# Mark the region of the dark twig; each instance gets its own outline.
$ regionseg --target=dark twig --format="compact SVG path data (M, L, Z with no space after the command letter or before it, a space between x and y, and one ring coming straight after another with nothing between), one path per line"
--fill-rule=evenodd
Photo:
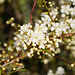
M30 23L31 23L33 14L34 8L36 4L37 0L35 0L31 13Z
M59 38L62 37L66 35L67 37L67 35L71 36L75 35L75 33L66 33L68 34L64 34L60 36L59 36L55 38Z
M72 63L61 58L55 55L54 57L55 57L71 65Z

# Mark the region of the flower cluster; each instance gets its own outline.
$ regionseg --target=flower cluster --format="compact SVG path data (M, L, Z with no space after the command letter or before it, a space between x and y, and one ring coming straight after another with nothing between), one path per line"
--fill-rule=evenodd
M53 70L50 69L47 74L48 75L64 75L65 73L65 72L63 67L57 67L56 73L53 73Z
M72 4L75 5L75 0L69 0L74 3Z
M63 42L62 41L62 39L60 38L58 39L57 37L61 36L68 33L72 33L70 32L75 29L74 23L74 19L70 18L64 19L66 18L62 18L59 20L57 20L57 16L59 13L58 14L58 10L57 6L54 10L54 8L51 8L51 12L44 12L39 16L41 16L41 20L36 20L35 26L33 27L30 23L26 24L25 24L21 26L20 27L18 34L16 34L16 37L14 37L15 42L14 43L15 46L17 51L21 51L24 50L28 52L27 55L28 57L32 57L34 52L38 51L37 52L37 54L40 55L40 52L43 52L44 54L45 50L46 50L54 54L54 53L58 53L61 51L57 51L57 48L59 48L59 43ZM65 6L67 5L61 5L61 11L62 15L65 14L67 14L68 16L70 9L69 10L70 6L71 5Z
M15 37L14 38L14 46L10 45L8 47L7 43L4 43L4 45L5 50L3 50L4 49L0 49L2 50L0 55L0 61L2 70L5 70L5 68L7 69L6 65L10 64L11 65L12 63L13 70L16 70L17 71L24 67L22 63L18 63L19 61L19 59L26 57L24 56L31 58L33 55L34 57L34 52L36 52L40 59L43 54L44 54L48 57L47 58L43 58L42 60L44 64L46 64L51 61L52 57L53 56L54 56L63 61L69 64L73 67L75 66L75 65L60 58L55 55L56 54L61 52L61 50L60 45L65 44L65 46L67 42L66 50L67 49L72 49L71 53L75 58L75 42L74 44L75 40L75 36L72 36L72 32L73 33L75 34L75 9L74 4L75 6L75 1L73 0L69 1L69 2L64 0L60 0L59 2L60 4L60 8L61 8L60 10L57 6L56 8L52 7L51 6L53 5L50 5L50 6L49 10L46 4L46 8L48 9L48 12L42 12L40 16L41 19L39 20L35 20L35 25L32 25L31 22L27 24L19 25L16 26L16 23L12 23L14 20L13 16L9 21L6 21L6 24L11 24L12 27L16 28L16 27L20 29L16 32L14 32ZM63 68L62 67L58 67L56 73L53 73L52 69L51 71L50 69L47 75L61 75L65 74L65 72ZM6 51L4 51L7 50L8 53L6 53ZM51 3L50 1L49 4L52 4ZM73 3L72 5L70 4ZM46 1L45 3L47 3ZM11 51L11 55L10 53ZM4 62L4 66L3 64Z
M70 28L68 29L68 31L71 34L71 33L75 33L75 0L69 0L69 1L60 0L59 4L60 3L61 6L60 12L61 12L61 16L63 21L64 20L64 23L66 23L66 25L70 26ZM66 41L66 43L65 42L63 42L64 44L68 44L66 45L66 49L67 49L71 51L71 55L73 55L75 57L75 50L74 49L75 49L75 43L74 43L75 41L74 40L75 40L75 35L72 36L66 39L65 37L64 40ZM61 2L61 3L60 2Z
M43 23L42 23L38 24L40 23L35 23L34 29L31 24L30 26L30 23L22 26L20 26L19 35L18 33L16 37L14 37L14 40L16 40L14 43L16 47L16 50L21 51L21 50L25 50L29 49L30 50L28 54L29 58L30 56L30 55L34 53L36 50L38 55L39 54L40 56L39 52L42 51L44 50L42 49L45 49L51 51L55 51L55 48L53 47L59 47L59 42L60 44L61 40L56 38L56 36L52 36L50 33L50 30L47 24L49 24L51 20L49 16L47 15L44 16L46 17L42 17L42 20L45 22Z
M61 3L60 2L61 6L61 10L60 11L62 15L61 16L61 17L65 17L67 15L71 15L73 18L75 15L75 9L74 4L75 6L75 1L73 0L69 1L65 2L67 1L63 2L65 1L64 0L60 1ZM73 1L73 5L71 5L72 3Z
M25 66L21 63L19 63L19 57L16 56L18 56L18 54L15 50L12 45L7 45L9 44L5 43L3 45L4 47L3 49L0 45L0 67L3 71L7 69L8 71L9 69L9 67L7 65L11 66L10 70L10 71L14 70L18 70L17 71L23 68ZM0 41L1 45L2 45L2 43ZM18 58L14 59L16 57ZM11 64L12 64L13 65L11 65Z

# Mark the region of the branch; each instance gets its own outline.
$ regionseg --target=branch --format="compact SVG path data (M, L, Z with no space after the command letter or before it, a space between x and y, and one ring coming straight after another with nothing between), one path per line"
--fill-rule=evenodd
M62 37L66 35L67 37L67 35L71 36L75 35L75 33L66 33L68 34L64 34L60 36L59 36L55 38L59 38Z
M35 0L31 13L30 23L31 23L33 14L34 8L36 4L37 0Z
M54 57L55 57L71 65L72 63L61 58L55 55Z
M22 57L18 57L21 55L22 51L18 53L18 56L17 56L11 61L2 65L1 68L9 64L13 63L16 59L20 59ZM37 0L35 0L31 13L30 23L31 23L33 14L34 8L36 4Z
M51 20L52 20L50 13L50 10L47 5L45 1L46 0L43 0L45 6L48 11L48 15L50 16Z
M75 67L75 65L72 63L59 57L55 55L55 52L54 55L52 55L52 53L47 50L43 49L43 50L49 54L59 59L64 62L67 62L65 63L72 65L70 66Z
M17 59L21 59L21 56L20 55L22 54L22 51L18 53L18 56L16 56L13 60L7 63L5 63L1 66L1 68L5 66L8 65L16 61ZM22 56L22 57L26 57L26 55L25 56ZM19 56L20 56L20 57Z
M14 59L11 61L2 65L1 68L14 62L15 61L17 61L15 60L20 58L18 57L19 58Z

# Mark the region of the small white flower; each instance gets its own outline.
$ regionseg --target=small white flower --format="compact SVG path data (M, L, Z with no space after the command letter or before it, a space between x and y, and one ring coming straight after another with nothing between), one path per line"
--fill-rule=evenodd
M40 20L35 20L35 22L41 24L43 22Z
M20 50L21 48L20 47L16 47L16 50Z
M25 41L27 44L31 43L32 38L33 30L29 30L27 34L28 35L24 35L25 39Z
M66 22L64 23L62 20L60 23L60 27L62 31L66 32L66 30L70 28Z
M35 30L32 35L32 42L37 44L42 40L43 40L45 36L43 32L41 31L39 31Z
M22 35L18 34L17 36L18 40L16 40L16 46L18 43L22 43L20 44L23 45L25 41L25 35Z
M62 5L61 8L61 13L64 13L69 14L70 9L70 5Z
M72 29L75 29L75 19L70 23L72 24L70 24Z
M58 28L57 27L56 34L57 36L61 36L62 32L62 29Z
M46 64L48 63L48 59L44 59L43 63L44 61L44 64Z
M28 55L26 56L31 57L31 54L29 53L26 54Z
M55 30L56 31L58 29L59 25L59 23L54 23L53 21L51 29L49 30L54 31Z
M46 42L43 38L39 43L39 47L45 49L45 45L47 42L47 40Z
M49 15L45 15L41 18L45 25L50 23L51 21L51 19Z
M63 5L61 4L64 4L64 0L60 0L59 3L59 4Z
M74 3L72 4L75 5L75 0L70 0Z
M71 13L70 11L71 15L74 15L75 17L75 7L73 8L71 8Z
M67 21L70 25L72 29L75 29L75 19L71 19L73 18L67 20Z
M65 14L61 14L61 17L64 18L65 16Z
M43 31L41 32L47 33L48 28L43 24L39 25L38 23L35 23L35 25L34 29L38 31Z
M46 14L45 13L41 13L40 17L41 16L45 16Z
M51 17L52 15L52 19L55 19L58 14L58 9L56 8L52 8L51 12L50 13Z
M56 75L52 72L54 71L50 69L47 74L48 75Z
M30 26L30 23L28 24L25 25L25 23L22 27L21 25L20 28L21 30L18 31L27 32Z
M61 75L65 74L65 72L63 67L58 67L56 73L57 74Z

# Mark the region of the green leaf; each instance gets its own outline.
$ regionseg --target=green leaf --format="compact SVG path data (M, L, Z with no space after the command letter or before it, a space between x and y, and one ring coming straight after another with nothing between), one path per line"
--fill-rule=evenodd
M26 71L28 69L22 69L19 71Z
M0 68L0 75L1 75L2 71Z

